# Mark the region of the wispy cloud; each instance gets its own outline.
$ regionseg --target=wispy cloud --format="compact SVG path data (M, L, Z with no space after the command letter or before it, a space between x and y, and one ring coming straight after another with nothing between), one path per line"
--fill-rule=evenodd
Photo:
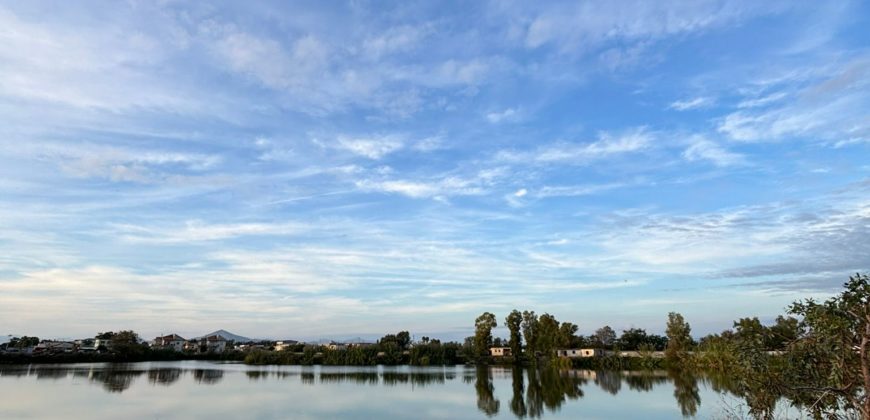
M497 112L491 112L486 114L486 118L490 123L497 124L503 122L509 122L515 120L518 116L518 111L513 108L508 108L504 110Z
M684 111L689 110L709 107L713 105L714 103L713 99L708 97L699 97L691 99L680 100L673 102L668 106L669 109L673 109L679 111Z
M725 167L739 165L745 163L745 157L740 154L728 151L715 142L706 139L702 137L693 138L689 147L683 152L682 156L687 160L691 162L695 161L704 160L708 161L719 167Z
M617 134L606 132L600 132L596 141L585 143L576 143L560 142L539 148L532 152L520 152L504 150L498 153L497 159L510 162L533 163L550 163L585 164L591 161L611 156L640 151L650 146L654 137L646 128L636 128Z
M744 142L777 141L786 138L808 138L833 142L840 141L844 138L860 137L870 133L870 124L866 121L861 110L870 102L870 85L866 81L870 72L870 61L864 56L852 59L844 65L843 70L839 68L824 72L820 77L815 78L809 86L790 86L797 99L777 106L780 94L784 97L785 93L781 92L745 103L742 110L727 115L719 121L718 130L732 139Z
M336 147L367 158L376 160L381 158L404 147L404 140L399 136L395 135L373 136L357 138L351 138L342 135L338 137Z

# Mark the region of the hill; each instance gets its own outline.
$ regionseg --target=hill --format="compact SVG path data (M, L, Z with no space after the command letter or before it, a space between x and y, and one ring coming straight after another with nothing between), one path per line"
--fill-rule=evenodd
M217 335L222 337L226 340L230 341L234 341L237 343L242 343L251 341L255 341L251 339L243 336L237 335L222 329L210 333L196 338L194 339L198 339L210 336Z

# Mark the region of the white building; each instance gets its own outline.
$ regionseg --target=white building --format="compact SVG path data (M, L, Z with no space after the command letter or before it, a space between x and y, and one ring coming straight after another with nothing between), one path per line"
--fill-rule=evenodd
M557 356L561 357L574 358L601 357L605 356L605 351L602 349L558 349L557 352Z
M510 347L493 347L489 349L490 355L494 357L508 357L512 355Z
M171 349L175 351L179 352L183 351L186 340L182 337L176 334L170 334L170 335L158 337L154 339L152 343L152 347L166 349Z

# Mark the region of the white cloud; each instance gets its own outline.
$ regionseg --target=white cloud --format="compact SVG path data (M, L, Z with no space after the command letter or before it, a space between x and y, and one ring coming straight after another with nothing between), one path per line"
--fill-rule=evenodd
M501 178L505 176L504 168L492 168L478 171L475 175L467 176L447 175L433 179L421 180L403 180L399 179L377 180L362 180L354 182L358 188L365 191L371 191L400 194L413 198L431 198L442 199L452 196L469 196L486 194Z
M194 96L186 94L188 86L176 85L150 71L162 65L179 46L173 44L168 33L178 28L173 22L162 19L148 7L141 8L142 16L154 20L148 30L139 32L141 22L128 20L121 14L118 22L103 22L99 25L49 24L42 21L30 21L0 6L0 63L0 95L85 110L92 109L107 110L115 112L133 109L169 109L175 112L193 113L211 108Z
M496 124L503 122L508 122L516 120L518 116L518 112L513 108L508 108L500 112L491 112L486 115L486 119L491 123Z
M717 130L736 141L749 142L759 142L801 138L835 144L845 138L870 136L870 120L866 119L864 110L870 102L870 60L866 54L836 66L825 65L802 72L803 76L799 80L794 77L782 77L777 82L785 85L785 91L748 103L740 110L727 115L718 122ZM793 101L781 102L779 96L795 96Z
M668 106L669 109L673 109L679 111L684 111L688 110L708 107L713 105L713 99L706 97L698 97L696 98L676 101L672 103Z
M696 137L691 140L691 145L684 151L682 155L686 160L691 161L706 160L711 162L715 165L721 167L733 166L745 163L745 157L740 154L728 151L715 142L700 137Z
M376 160L380 159L387 155L403 148L405 144L403 137L396 135L374 135L366 137L351 137L343 135L337 137L336 148L345 150L357 155Z
M585 143L571 143L561 142L542 147L533 152L500 151L495 158L499 160L523 163L551 163L584 164L611 156L640 151L650 146L654 136L645 127L632 129L618 134L600 132L596 141Z
M843 140L836 141L834 145L835 148L840 148L848 146L862 144L866 143L870 143L870 137L864 138L854 137Z
M545 186L539 189L534 195L539 198L560 197L574 197L594 194L626 186L622 183L609 183L611 184L589 185L555 186Z
M746 99L740 102L737 106L739 108L753 108L758 107L765 106L770 104L781 100L788 96L786 92L777 92L764 96L750 99Z
M515 197L522 197L526 195L527 195L528 192L527 189L523 188L518 190L513 194Z
M165 227L157 228L127 224L118 224L112 225L119 237L125 240L138 243L185 243L207 241L216 241L246 236L287 235L295 235L307 231L306 227L297 223L245 223L223 224L212 224L197 220L190 220L185 223L183 227Z
M415 150L422 152L429 152L445 148L444 139L440 136L431 136L415 142L412 147Z
M405 52L413 50L432 30L431 25L412 26L408 25L403 25L390 28L377 36L367 38L362 42L362 47L366 54L375 59L379 58L384 55L400 52Z
M180 173L198 174L216 168L224 160L220 155L153 150L86 143L71 144L44 142L31 144L24 144L0 152L0 156L5 155L12 158L29 160L33 162L43 162L58 167L66 173L76 177L89 178L93 177L126 182L156 182L164 180Z
M530 48L538 48L552 43L562 52L589 50L609 40L637 40L656 39L677 34L695 32L730 24L751 16L768 13L779 6L769 2L762 5L754 2L724 2L716 1L690 2L649 2L641 1L568 3L521 7L513 13L517 15L525 14L523 21L530 22L526 28L524 39L525 45Z

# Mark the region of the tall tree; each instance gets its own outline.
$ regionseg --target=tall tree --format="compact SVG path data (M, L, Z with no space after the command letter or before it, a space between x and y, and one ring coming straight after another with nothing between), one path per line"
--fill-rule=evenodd
M486 355L492 343L492 329L498 326L497 325L496 316L489 312L483 312L475 321L475 328L474 345L475 351L478 356Z
M560 341L560 332L559 328L560 324L558 320L552 315L545 313L538 318L538 327L539 333L537 347L538 345L538 350L546 356L551 356L554 351L558 346Z
M398 333L397 332L396 337L398 346L402 349L407 349L411 341L411 339L410 335L408 331L402 331Z
M615 331L609 326L605 326L595 331L594 338L595 342L600 346L604 348L611 348L615 342L617 337Z
M682 361L687 358L688 352L693 344L693 340L691 336L691 328L688 322L686 322L681 314L673 312L668 314L666 333L668 339L666 351L666 357L672 361Z
M524 311L522 315L523 319L522 324L522 329L524 340L525 338L527 352L534 356L539 349L538 348L539 325L538 318L534 311Z
M559 328L559 341L558 346L562 348L570 348L574 346L575 341L575 335L579 328L577 325L570 322L562 322Z
M512 354L515 357L519 357L521 352L522 344L522 338L521 331L523 319L522 315L518 310L514 309L505 319L505 324L508 329L510 334L508 343Z

